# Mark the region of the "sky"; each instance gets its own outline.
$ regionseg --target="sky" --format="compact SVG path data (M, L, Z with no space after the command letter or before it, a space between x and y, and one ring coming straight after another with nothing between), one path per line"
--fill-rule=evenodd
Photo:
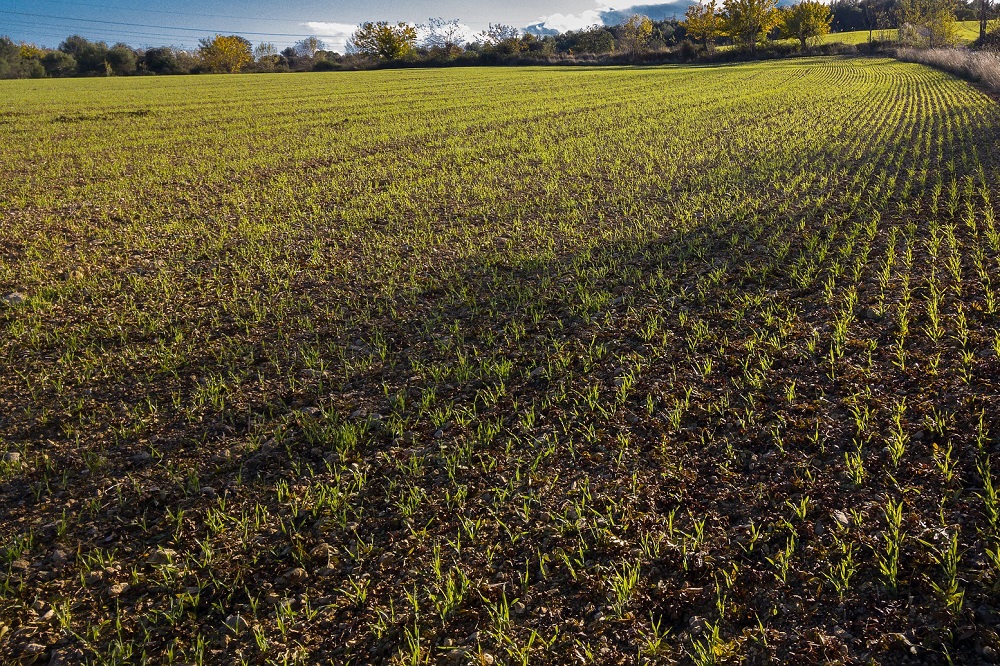
M552 34L599 24L616 24L636 10L655 19L682 16L688 0L671 4L609 5L599 0L508 0L501 2L478 0L291 0L286 2L203 0L154 1L150 0L0 0L0 36L54 48L67 36L77 33L89 39L126 43L134 47L168 46L195 47L199 39L217 34L241 34L254 43L270 42L282 49L307 36L320 36L330 49L344 52L346 41L360 22L383 20L419 24L431 17L459 19L469 37L487 28L490 23L504 23L538 34Z

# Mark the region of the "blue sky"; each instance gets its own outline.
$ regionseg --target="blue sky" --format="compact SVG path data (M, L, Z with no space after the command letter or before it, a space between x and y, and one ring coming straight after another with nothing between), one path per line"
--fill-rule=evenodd
M510 24L540 33L577 29L592 24L615 23L631 8L629 3L609 5L597 0L508 0L504 2L445 0L369 0L365 2L351 2L344 0L295 0L279 3L256 0L229 2L222 0L177 0L170 2L107 0L0 0L0 34L54 48L67 35L77 34L111 43L122 41L136 47L163 45L186 47L195 46L199 39L217 33L242 34L253 42L272 42L281 48L309 35L318 35L336 50L343 50L344 42L358 23L368 20L423 22L433 16L460 20L470 36L486 28L490 22ZM656 19L684 12L682 4L644 5L636 8Z

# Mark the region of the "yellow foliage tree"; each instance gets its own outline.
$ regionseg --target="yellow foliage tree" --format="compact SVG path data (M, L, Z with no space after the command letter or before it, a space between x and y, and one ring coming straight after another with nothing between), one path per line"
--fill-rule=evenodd
M718 12L716 0L712 0L704 4L700 3L688 6L683 24L688 35L693 39L701 42L707 47L711 47L715 40L719 36L722 25L721 17Z
M40 48L32 44L22 42L20 45L20 57L26 60L35 58L39 59L44 55L44 51Z
M766 41L769 33L779 22L779 13L777 9L777 0L724 0L725 18L725 30L739 46L754 50L758 44Z
M914 46L935 48L954 45L957 41L957 22L952 2L948 0L901 0L897 7L899 15L899 37L901 42Z
M198 53L202 63L208 70L215 72L237 73L245 66L253 61L252 43L242 37L234 35L227 36L217 35L213 38L201 40Z
M647 46L652 35L653 29L652 21L647 17L636 14L630 17L625 23L620 26L619 43L620 50L630 55L634 55L644 50Z
M349 45L355 52L387 60L392 60L401 58L408 54L414 47L417 37L416 29L409 24L403 23L392 25L387 22L367 22L361 25L351 38Z
M782 33L785 37L799 39L804 50L809 40L816 40L829 33L832 19L829 5L817 0L805 0L781 11L781 23Z

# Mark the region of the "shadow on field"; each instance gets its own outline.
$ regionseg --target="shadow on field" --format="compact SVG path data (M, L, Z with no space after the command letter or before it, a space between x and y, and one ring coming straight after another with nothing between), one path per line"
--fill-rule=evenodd
M921 166L881 159L905 146L866 146L848 158L819 145L801 163L835 164L827 192L798 191L779 201L760 157L745 184L762 189L761 204L732 215L705 209L645 230L611 209L592 237L546 255L512 230L469 266L426 258L422 289L385 302L374 284L360 287L367 310L345 312L321 282L301 295L324 319L308 330L252 330L221 320L216 335L233 337L240 354L222 360L197 348L166 389L136 370L126 380L163 405L186 405L212 390L238 407L219 411L208 398L201 422L164 407L149 441L135 442L123 421L97 413L114 445L99 452L66 448L0 484L0 507L18 511L49 564L67 516L84 516L87 532L71 533L86 574L71 573L66 552L52 568L77 616L101 616L110 603L128 610L126 632L141 636L148 618L170 618L148 633L150 655L203 631L217 661L234 661L228 651L259 625L337 663L383 663L416 644L417 657L481 649L523 658L544 643L562 658L577 641L599 643L607 664L663 635L665 660L681 661L712 636L713 627L751 663L883 659L886 664L942 652L971 663L998 617L992 580L981 579L989 520L982 507L974 414L1000 414L997 355L981 354L999 322L986 309L972 260L986 221L983 196L1000 197L1000 111L995 107L964 127L943 115L930 119L934 133L951 127L953 140L927 159L928 187L903 198L903 180L918 177ZM933 221L952 228L962 250L963 293L946 283L946 335L936 348L926 335L927 280L935 263L928 256ZM915 224L911 274L915 305L906 365L890 351L898 333L899 264L883 292L878 279L892 230ZM891 593L873 561L887 530L886 497L905 499L907 578ZM957 616L941 606L938 558L949 533L961 536L964 607ZM11 557L8 590L26 616L46 570ZM894 408L905 398L906 458L892 467L886 441ZM44 442L61 437L58 415L23 426L3 423L19 441ZM226 362L262 372L239 396L204 379L227 370ZM325 369L304 368L303 352L321 344L344 353ZM930 189L940 173L945 198L954 176L956 205L931 212ZM132 399L121 383L99 377L87 387ZM860 193L848 190L855 172L875 165ZM839 325L847 327L839 357L826 361ZM959 320L968 328L971 352L957 344ZM809 280L798 279L809 260L818 268ZM968 353L975 359L970 376L959 375ZM875 191L892 181L891 197ZM939 372L926 371L937 352Z

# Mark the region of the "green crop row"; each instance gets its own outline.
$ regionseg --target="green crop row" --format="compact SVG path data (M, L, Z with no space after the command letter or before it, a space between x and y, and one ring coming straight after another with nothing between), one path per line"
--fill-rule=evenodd
M401 71L306 75L17 81L0 88L0 487L0 655L27 660L56 655L67 663L666 663L976 660L1000 651L992 599L1000 577L1000 508L994 486L1000 358L997 103L941 72L889 60L828 58L719 67Z

